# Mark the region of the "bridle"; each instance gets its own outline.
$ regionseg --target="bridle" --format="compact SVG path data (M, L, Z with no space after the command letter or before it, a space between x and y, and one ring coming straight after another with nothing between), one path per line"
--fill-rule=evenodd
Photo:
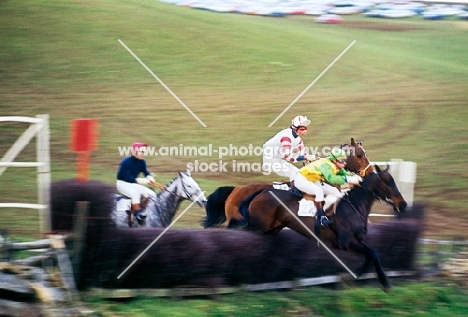
M165 191L176 197L180 198L181 199L186 199L192 202L193 200L193 195L188 191L186 187L182 176L180 177L180 181L182 185L182 189L185 195L186 196L180 195L171 191L167 190L167 188L161 188L162 191Z
M362 178L363 177L365 176L367 171L371 166L370 162L363 170L359 170L359 174Z
M371 165L369 162L364 169L360 169L358 172L358 174L362 177L364 177L365 176L367 171L371 166ZM360 148L364 153L364 157L369 161L366 154L364 149L361 148L363 147L359 144L358 144ZM358 158L360 157L356 155ZM356 146L353 147L356 148Z
M367 159L367 156L364 149L362 148L361 143L357 142L359 143L354 143L357 145L349 144L341 144L340 148L348 147L352 147L355 149L356 149L358 145L360 149L364 152L364 155ZM364 177L366 174L368 169L372 167L371 166L370 161L363 169L359 169L358 172L359 176ZM357 159L354 159L354 164L359 166L360 165L356 163ZM361 158L357 155L355 155L355 151L354 150L354 154L348 156L352 156L354 155L359 158ZM367 161L369 161L368 158Z

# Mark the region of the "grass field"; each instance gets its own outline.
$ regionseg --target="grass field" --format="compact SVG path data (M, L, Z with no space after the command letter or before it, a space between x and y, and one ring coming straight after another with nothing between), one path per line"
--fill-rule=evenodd
M152 298L141 298L123 303L109 301L107 302L88 300L87 305L92 308L97 308L106 311L101 316L194 316L198 317L211 316L245 316L250 317L279 316L334 316L357 317L386 316L419 316L423 317L442 316L462 317L466 315L467 304L464 298L466 292L455 285L451 284L435 286L428 283L415 282L411 284L403 284L396 286L393 295L389 295L369 287L353 288L334 290L319 288L282 292L241 293L222 296L216 300L209 300L200 298L188 299L182 301Z
M468 22L459 20L425 21L418 17L401 20L387 20L350 16L340 25L318 25L308 16L272 18L232 14L219 14L169 5L152 0L0 1L0 116L50 114L52 178L58 180L75 176L75 155L69 149L71 119L96 117L100 123L99 149L92 153L91 178L113 184L120 159L118 148L140 139L156 147L184 146L259 146L279 129L288 126L293 115L304 114L313 120L305 140L306 145L322 148L347 142L352 137L363 141L371 161L386 161L394 157L416 162L418 169L415 198L428 204L426 237L468 237L468 217L466 212L468 179L466 164L468 153L468 63ZM184 306L165 301L140 300L128 306L99 302L95 304L104 316L155 316L155 304L174 316L194 315L232 316L248 310L251 316L331 315L350 316L410 315L415 316L461 316L466 309L459 288L422 284L404 285L391 297L376 292L375 288L333 293L316 290L275 295L267 294L226 297L221 302L184 301ZM35 169L9 169L1 177L1 202L21 201L35 203ZM8 229L13 236L23 238L40 237L37 210L6 209L1 211L0 228ZM238 185L256 181L271 181L277 178L256 172L231 172L193 172L194 177L208 194L221 185ZM185 157L169 156L148 157L146 162L164 184L195 160L216 164L218 158L214 155ZM0 124L0 153L4 153L25 128L25 124ZM269 124L355 39L355 44L269 129ZM126 50L119 40L131 49L204 123L204 127ZM176 225L185 227L198 227L204 211L193 206ZM231 155L222 159L226 162L261 162L256 155ZM29 161L35 158L35 145L33 141L16 160ZM243 306L246 297L253 300Z
M418 163L415 200L427 202L430 209L427 234L433 236L466 235L468 219L466 212L468 175L465 165L468 148L467 65L468 24L464 21L427 21L417 17L403 20L387 20L350 16L340 25L319 25L309 16L274 18L232 14L221 14L175 6L155 1L93 1L1 1L0 52L0 111L1 116L50 114L52 175L53 180L75 177L75 154L69 150L71 120L79 118L98 118L100 123L99 149L92 153L91 178L113 183L120 157L117 149L140 139L156 147L187 146L259 146L278 130L289 125L293 116L303 114L312 118L312 126L304 140L308 147L334 146L349 141L350 137L362 140L371 160L382 161L398 158ZM208 194L221 185L276 180L259 172L232 172L233 162L260 162L261 158L254 155L240 156L235 154L223 158L230 172L193 172L194 177ZM9 168L2 176L2 202L9 202L18 197L20 201L35 202L35 170ZM166 182L197 159L201 162L218 163L217 155L196 157L152 156L146 160L161 182ZM0 227L9 227L15 235L37 235L35 210L10 210L0 221ZM3 154L26 126L19 124L0 124L0 149ZM269 129L270 123L355 40L355 44ZM201 125L124 47L119 40L127 46L206 126ZM195 210L181 221L182 226L197 225L204 212ZM35 145L31 144L17 159L27 161L35 156Z

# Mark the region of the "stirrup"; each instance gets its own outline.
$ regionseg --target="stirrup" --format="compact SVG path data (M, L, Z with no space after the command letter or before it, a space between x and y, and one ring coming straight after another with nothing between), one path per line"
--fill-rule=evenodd
M146 217L146 215L142 214L141 211L136 211L134 215L135 215L136 219L139 221L143 221Z
M320 222L321 226L326 227L332 223L328 218L327 216L321 216L320 218Z

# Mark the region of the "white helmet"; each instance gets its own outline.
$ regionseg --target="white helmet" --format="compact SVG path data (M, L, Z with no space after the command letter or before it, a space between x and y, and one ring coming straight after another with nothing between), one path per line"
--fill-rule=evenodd
M294 117L292 120L292 126L295 128L302 126L307 127L311 122L306 116L302 116L301 115Z

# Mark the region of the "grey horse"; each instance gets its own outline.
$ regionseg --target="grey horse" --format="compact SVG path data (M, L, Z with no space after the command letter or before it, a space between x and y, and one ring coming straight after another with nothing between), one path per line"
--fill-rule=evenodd
M132 227L165 227L169 226L182 201L187 200L195 202L201 207L205 207L206 203L206 197L197 182L192 178L189 169L185 172L179 172L178 176L165 186L165 190L161 190L154 199L149 199L147 205L144 210L146 217L144 221L140 221L133 219ZM112 212L111 217L114 223L119 227L128 227L128 215L125 206L130 204L130 198L116 194L116 203Z

